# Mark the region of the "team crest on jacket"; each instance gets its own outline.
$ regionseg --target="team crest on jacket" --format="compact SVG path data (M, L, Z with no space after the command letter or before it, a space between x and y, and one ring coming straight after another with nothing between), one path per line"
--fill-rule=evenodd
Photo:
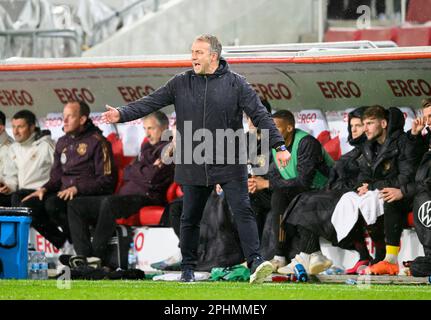
M88 145L85 143L80 143L78 146L77 151L80 156L82 156L86 154Z
M65 153L66 150L63 150L62 154L61 152L60 160L61 164L62 164L64 165L67 161L67 157Z
M421 223L427 228L431 227L431 201L426 201L428 202L423 203L419 209L418 212L418 218Z
M384 170L387 171L391 169L391 163L390 161L386 161L383 165Z

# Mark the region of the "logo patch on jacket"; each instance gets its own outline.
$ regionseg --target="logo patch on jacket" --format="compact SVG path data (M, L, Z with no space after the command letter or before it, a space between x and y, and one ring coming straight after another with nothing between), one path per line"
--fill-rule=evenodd
M391 162L389 161L387 161L383 163L383 167L385 171L387 171L391 169Z
M61 164L62 164L64 165L67 161L67 157L65 153L65 151L64 149L61 155L60 160Z
M88 145L85 143L80 143L78 146L77 151L80 156L82 156L86 154Z
M418 212L418 218L421 223L427 228L431 227L431 201L426 201L428 202L423 203L419 209Z

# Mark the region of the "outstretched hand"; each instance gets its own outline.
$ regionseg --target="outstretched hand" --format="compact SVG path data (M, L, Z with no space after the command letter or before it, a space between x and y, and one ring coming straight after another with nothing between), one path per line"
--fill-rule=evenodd
M108 123L115 123L119 122L120 118L120 114L118 110L115 108L108 105L104 106L106 107L107 111L103 113L102 114L102 121Z

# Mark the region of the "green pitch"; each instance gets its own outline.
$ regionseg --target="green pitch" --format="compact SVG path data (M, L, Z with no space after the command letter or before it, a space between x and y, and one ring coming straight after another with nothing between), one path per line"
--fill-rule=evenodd
M374 284L367 287L359 287L355 285L335 284L265 283L261 285L250 285L246 283L220 282L205 282L190 284L184 284L176 282L158 282L149 280L141 281L71 281L70 289L65 288L59 289L56 280L37 281L25 280L0 280L0 300L42 299L47 300L77 299L81 300L92 299L157 300L181 299L194 300L204 299L211 300L241 300L250 299L254 300L277 299L289 300L306 299L354 299L363 299L372 300L387 299L416 300L431 299L431 285L380 285Z

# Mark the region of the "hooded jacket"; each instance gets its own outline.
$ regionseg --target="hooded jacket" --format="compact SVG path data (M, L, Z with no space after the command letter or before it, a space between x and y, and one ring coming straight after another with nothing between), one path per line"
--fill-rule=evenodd
M38 189L48 181L51 167L53 163L54 143L50 136L49 131L41 131L37 130L25 141L21 142L15 142L10 145L7 156L4 169L4 182L12 192L22 189Z
M355 148L345 154L337 161L331 169L330 175L327 187L331 190L343 190L348 191L353 190L358 183L357 179L360 171L359 165L357 161L361 154L363 145L367 139L365 133L355 139L352 136L351 126L350 122L352 118L357 118L361 119L366 107L359 107L352 111L348 115L348 143Z
M246 156L244 163L240 163L239 158L244 155L240 150L245 150L245 144L244 131L239 135L244 138L242 143L238 142L238 138L231 140L222 148L218 147L216 143L216 129L231 129L235 131L243 128L243 111L249 116L256 127L269 130L270 146L274 148L285 143L276 128L270 115L260 101L256 93L246 81L245 78L230 70L228 62L221 57L218 69L214 74L204 75L198 75L192 70L176 75L163 86L151 94L118 109L120 113L120 122L127 122L144 116L174 103L177 121L177 140L175 178L176 183L188 185L211 185L237 179L247 179ZM203 139L195 136L199 134L198 130L202 133L211 133L210 137L205 136L205 142L209 141L212 146L213 154L205 153L205 161L197 161L194 154ZM234 147L235 151L228 152L226 146ZM233 157L235 163L228 163L228 157Z
M386 187L401 188L402 191L408 183L414 180L416 169L422 155L418 150L417 140L406 134L403 129L405 121L404 116L400 109L391 106L388 111L388 122L387 137L376 154L373 150L376 146L377 141L368 141L364 144L363 151L358 160L360 167L360 174L358 180L360 184L365 183L369 183L368 190L382 189Z
M100 195L113 193L116 183L117 177L114 165L112 150L110 144L102 134L100 129L95 126L90 119L84 126L84 130L75 135L67 134L61 137L58 141L55 148L54 161L50 174L50 180L43 186L49 192L57 192L68 188L74 186L78 189L78 195Z

